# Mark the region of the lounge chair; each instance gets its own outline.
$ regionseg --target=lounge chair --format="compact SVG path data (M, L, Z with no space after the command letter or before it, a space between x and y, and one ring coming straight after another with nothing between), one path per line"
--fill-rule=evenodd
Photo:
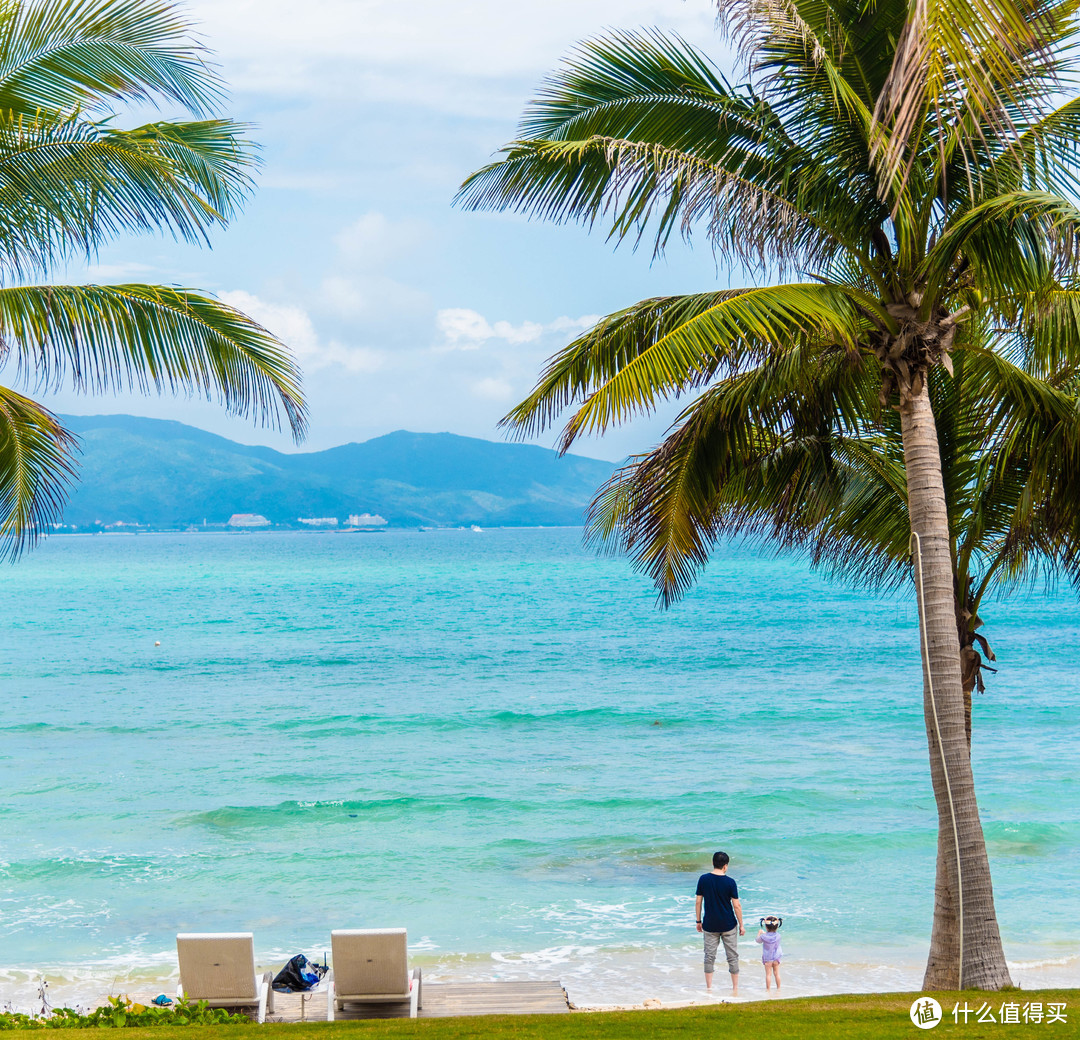
M333 1022L335 1010L343 1010L346 1003L409 1003L411 1019L416 1017L422 1005L421 972L418 967L409 972L407 961L407 937L405 928L390 929L353 929L332 931L331 936L333 954L331 979L329 984L327 1019Z
M182 933L177 935L177 948L180 972L180 981L177 992L178 999L185 998L193 1002L204 1001L212 1008L257 1007L257 1022L264 1023L267 1011L273 1012L272 973L267 972L260 977L256 975L252 932L240 933Z

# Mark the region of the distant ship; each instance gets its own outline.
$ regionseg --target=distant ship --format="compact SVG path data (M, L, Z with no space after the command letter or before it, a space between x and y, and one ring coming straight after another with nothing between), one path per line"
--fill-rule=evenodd
M473 524L470 528L471 531L478 533L482 533L482 529L480 526Z

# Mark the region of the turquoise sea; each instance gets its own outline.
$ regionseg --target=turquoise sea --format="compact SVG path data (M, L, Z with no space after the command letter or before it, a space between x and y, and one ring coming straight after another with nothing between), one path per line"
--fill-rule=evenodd
M701 994L699 938L693 929L694 883L717 847L729 851L749 924L768 911L783 914L784 980L789 994L908 988L918 985L930 930L935 822L923 728L915 614L909 596L879 598L827 582L800 563L733 546L719 553L698 589L670 613L656 611L651 587L621 560L593 556L573 529L328 534L170 535L55 537L0 574L0 1002L26 1003L40 973L50 980L54 1002L87 1000L109 991L159 992L174 975L176 931L253 930L260 961L272 968L300 950L321 957L333 927L405 926L426 978L561 978L578 1004L691 999ZM1019 983L1079 985L1080 708L1076 664L1080 641L1075 597L1038 589L984 610L1001 669L975 707L976 772L1006 950ZM743 994L765 993L752 926L744 942Z

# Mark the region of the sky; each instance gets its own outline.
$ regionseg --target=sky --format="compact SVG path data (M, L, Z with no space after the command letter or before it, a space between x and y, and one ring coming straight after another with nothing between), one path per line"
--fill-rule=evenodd
M729 68L711 0L311 0L199 0L186 5L232 92L225 114L252 124L264 158L257 191L230 228L214 233L211 250L153 238L119 240L103 249L93 264L71 266L63 276L73 282L141 281L206 289L253 316L283 340L301 361L312 421L304 450L315 450L403 429L503 439L496 422L530 390L543 361L596 319L648 296L739 284L714 258L706 243L672 242L665 257L655 261L649 248L612 247L602 229L550 225L513 214L469 213L451 205L458 184L512 138L522 110L544 79L579 41L611 29L659 26L679 33ZM202 401L130 397L101 399L61 392L40 398L59 411L80 414L129 413L175 419L242 441L296 451L287 434L258 428ZM673 405L577 447L576 453L617 460L654 444L679 409ZM558 437L554 429L536 440L551 447Z

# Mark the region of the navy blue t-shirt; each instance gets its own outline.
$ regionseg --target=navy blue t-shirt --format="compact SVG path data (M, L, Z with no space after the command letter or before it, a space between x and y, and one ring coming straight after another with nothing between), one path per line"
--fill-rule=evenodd
M731 900L739 898L736 882L730 876L707 873L700 876L695 894L703 897L703 930L711 932L726 932L737 927L737 921L731 904Z

